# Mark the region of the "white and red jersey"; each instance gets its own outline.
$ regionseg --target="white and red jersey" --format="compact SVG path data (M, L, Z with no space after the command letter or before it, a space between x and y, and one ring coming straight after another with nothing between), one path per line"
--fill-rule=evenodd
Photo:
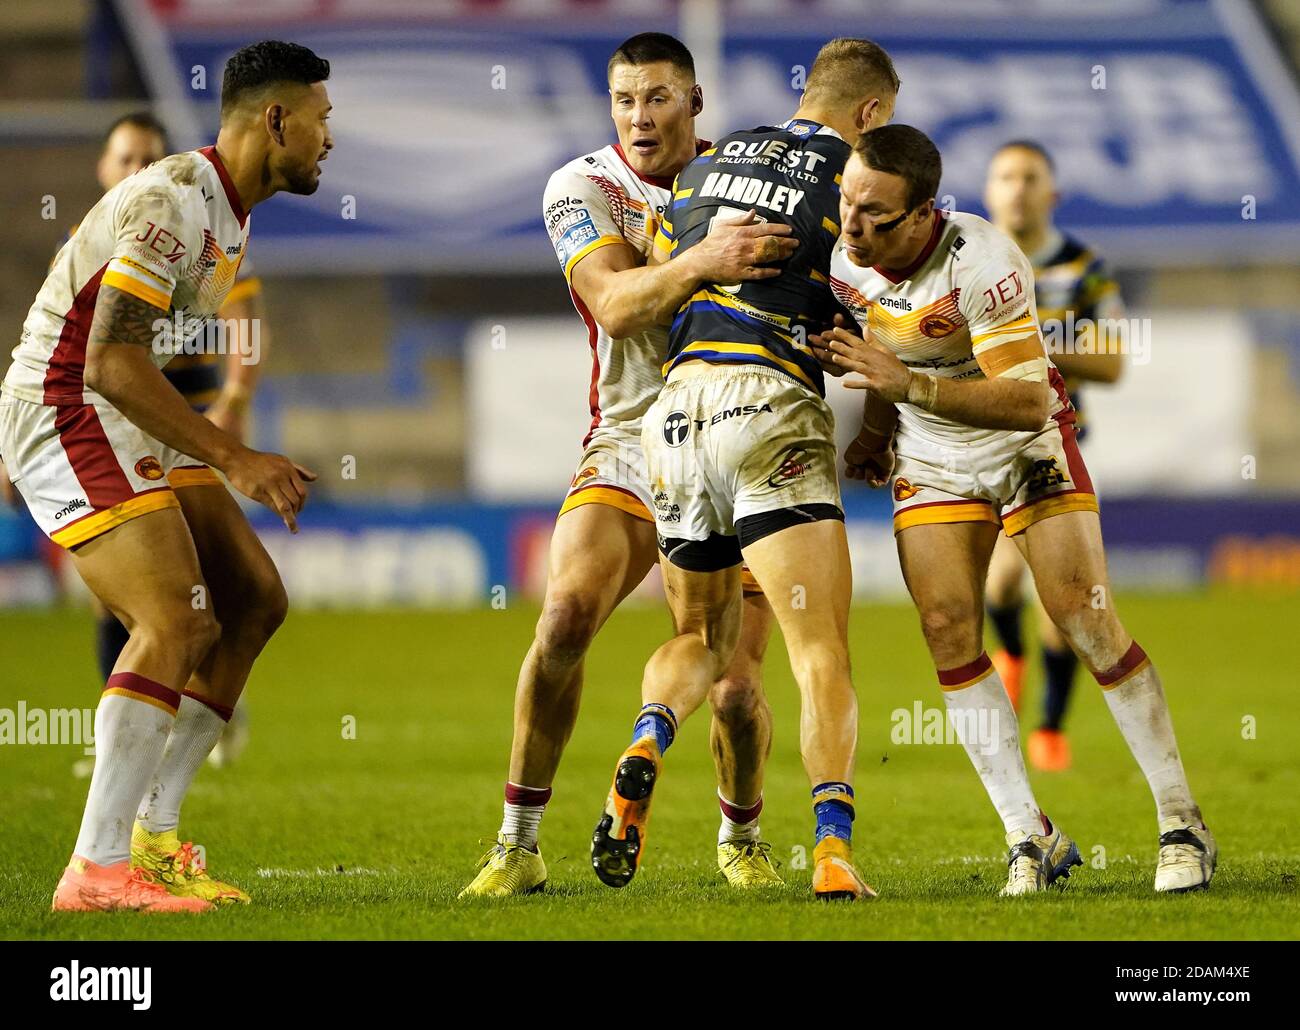
M936 212L928 244L909 268L896 270L854 265L846 256L842 237L831 257L831 286L834 294L871 338L892 350L911 369L944 378L967 380L999 377L1051 383L1053 389L1047 424L1075 421L1061 375L1048 359L1037 319L1032 266L1013 241L984 219L965 212ZM977 444L1000 437L1021 437L1033 434L969 427L905 403L899 403L899 435L913 434L938 444Z
M2 389L31 403L59 406L105 403L83 383L86 346L99 290L106 285L129 293L160 309L151 354L160 368L199 334L230 292L247 246L249 226L237 192L213 146L168 157L126 178L101 198L57 255L27 317Z
M629 165L617 143L572 160L551 175L544 194L543 219L566 278L569 282L576 263L601 246L619 243L631 246L643 259L649 257L661 219L671 199L672 179L642 176ZM584 446L599 427L624 426L633 432L663 386L662 366L667 352L667 328L655 327L625 339L615 339L597 322L570 284L571 299L587 327L593 359L589 398L592 421Z

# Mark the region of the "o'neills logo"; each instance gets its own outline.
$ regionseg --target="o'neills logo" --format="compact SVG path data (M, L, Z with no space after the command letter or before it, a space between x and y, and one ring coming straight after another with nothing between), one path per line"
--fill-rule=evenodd
M162 479L164 474L160 461L156 457L147 456L137 461L134 467L136 474L143 479L154 481Z
M134 1011L148 1010L151 1006L151 967L83 967L74 959L68 967L55 967L51 972L50 998L55 1001L97 1001L130 1002Z
M914 487L909 481L901 477L895 480L893 491L894 501L901 501L911 498L919 492L920 487Z

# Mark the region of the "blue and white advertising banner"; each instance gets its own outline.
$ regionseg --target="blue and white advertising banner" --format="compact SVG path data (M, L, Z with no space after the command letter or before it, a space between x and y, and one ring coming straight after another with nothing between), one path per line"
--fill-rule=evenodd
M119 0L119 9L158 103L182 146L199 145L216 134L221 67L236 47L271 36L302 42L330 60L336 146L315 197L276 198L257 211L254 248L260 268L417 272L548 270L555 261L540 224L540 197L549 172L573 157L613 140L604 74L609 53L628 35L649 29L675 32L693 48L706 94L701 136L780 120L792 113L807 69L821 43L837 35L870 36L893 54L903 83L895 117L930 133L945 156L941 202L979 212L985 166L996 146L1010 138L1034 138L1054 155L1063 200L1059 220L1120 264L1133 266L1300 259L1300 167L1300 107L1295 80L1252 3L1241 0L895 0L694 0L688 2L440 2Z

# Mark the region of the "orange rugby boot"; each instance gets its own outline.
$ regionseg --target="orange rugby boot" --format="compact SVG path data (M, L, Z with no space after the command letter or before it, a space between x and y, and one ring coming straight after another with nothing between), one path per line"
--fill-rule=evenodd
M814 852L815 866L813 880L814 897L819 900L860 900L877 898L877 894L859 875L852 862L851 847L848 842L836 837L826 837L815 846Z
M1001 649L991 656L991 661L1001 680L1014 710L1019 713L1025 661L1024 656L1016 657L1011 655L1005 649Z
M1052 772L1061 772L1070 768L1072 760L1071 749L1067 738L1063 731L1039 728L1030 735L1027 744L1028 755L1031 765L1038 770Z
M62 876L53 897L52 912L130 910L154 913L202 913L214 908L210 902L194 897L180 897L172 895L148 872L140 868L132 869L128 860L106 865L100 865L74 855Z
M652 793L662 765L662 759L655 741L652 737L644 737L631 744L620 757L602 815L592 837L591 856L593 868L598 878L608 886L620 888L629 884L639 868L643 853Z

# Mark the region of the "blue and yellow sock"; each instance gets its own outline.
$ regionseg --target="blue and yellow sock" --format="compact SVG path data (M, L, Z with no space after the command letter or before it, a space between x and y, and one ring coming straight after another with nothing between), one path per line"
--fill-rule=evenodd
M854 792L850 784L831 781L818 784L812 791L813 805L816 818L816 840L819 844L826 838L834 837L847 843L851 841L854 812Z
M664 705L656 703L650 703L643 706L634 725L632 744L646 737L654 738L661 756L667 751L675 738L677 730L677 720L671 709Z

